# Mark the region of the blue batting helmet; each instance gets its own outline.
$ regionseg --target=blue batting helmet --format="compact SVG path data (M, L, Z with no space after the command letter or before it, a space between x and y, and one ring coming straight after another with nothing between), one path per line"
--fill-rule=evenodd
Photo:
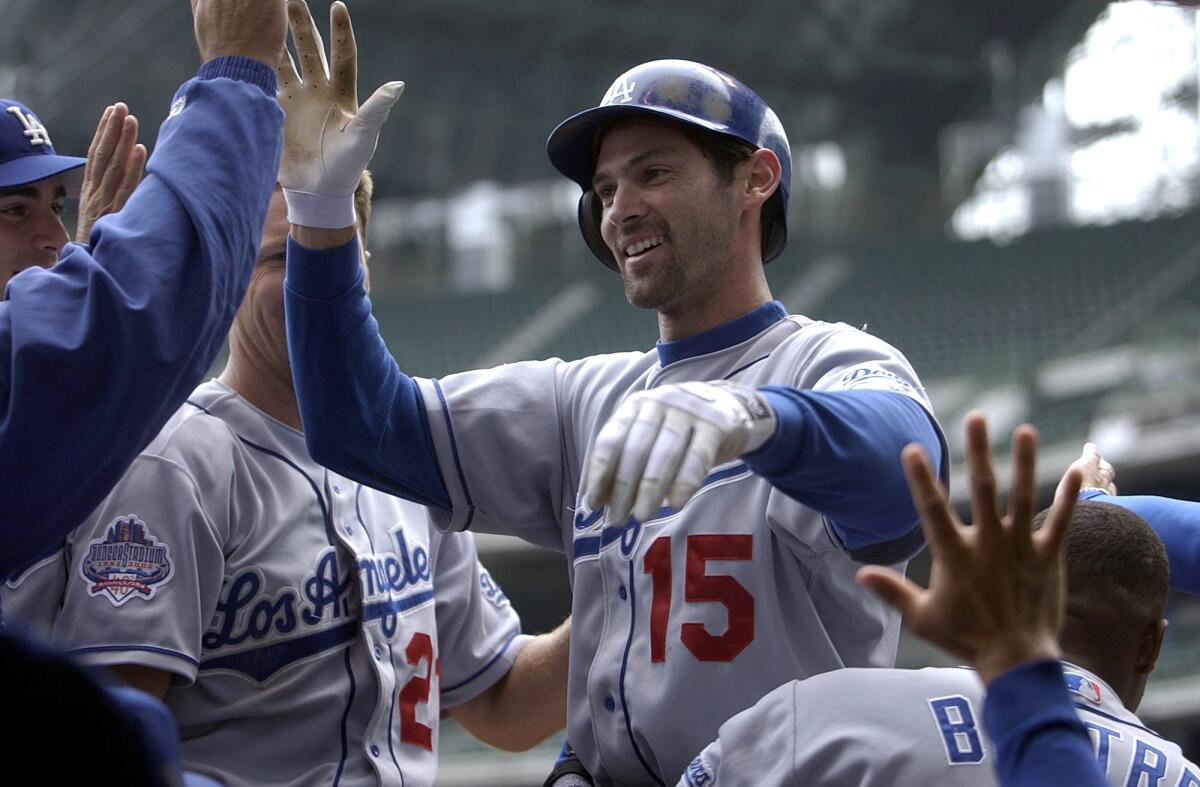
M642 113L666 118L743 141L751 146L773 150L783 167L779 186L768 202L778 200L778 209L765 233L762 252L764 264L779 256L787 243L786 214L790 190L791 154L787 136L776 114L758 94L732 76L703 64L681 60L658 60L638 65L617 78L597 106L581 112L560 123L548 137L547 149L550 160L559 171L582 188L578 214L581 231L591 252L614 271L618 267L600 232L601 205L591 186L599 144L599 135L613 120Z

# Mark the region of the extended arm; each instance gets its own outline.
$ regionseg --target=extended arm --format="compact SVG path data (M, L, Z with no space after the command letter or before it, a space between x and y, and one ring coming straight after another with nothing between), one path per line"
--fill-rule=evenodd
M6 503L0 571L6 577L40 552L57 543L93 509L206 372L221 345L246 286L256 253L279 158L282 115L274 100L274 74L264 63L244 57L222 56L205 63L198 76L180 89L149 164L149 174L122 211L96 223L90 250L71 244L53 269L27 271L10 282L7 302L0 306L0 496Z
M899 457L906 444L918 443L944 478L944 449L929 412L911 397L890 391L866 390L840 391L805 391L770 385L760 390L775 412L779 423L773 436L760 450L745 456L748 465L789 496L823 514L829 520L851 555L860 561L886 563L909 557L922 546L918 517L910 497ZM863 493L869 480L870 494Z
M1194 594L1200 594L1200 503L1155 496L1108 495L1098 490L1090 490L1081 495L1081 499L1117 505L1129 509L1146 520L1160 537L1166 549L1170 565L1171 588Z
M722 382L688 382L657 387L628 397L606 424L593 446L588 469L588 502L593 508L607 504L612 521L622 521L629 515L642 522L654 513L664 498L677 510L689 500L712 468L740 457L780 490L829 518L852 557L863 562L892 563L912 556L923 544L914 506L906 491L899 455L906 444L919 443L945 475L944 451L939 433L925 407L906 394L883 390L802 390L780 386L749 387Z
M295 226L288 244L285 301L289 354L309 454L322 465L381 490L447 511L451 504L437 469L435 451L420 394L413 379L404 374L384 344L367 298L357 241L318 251L298 244L298 236L315 243L312 232Z
M567 680L570 638L570 618L552 632L533 638L519 653L507 675L475 698L450 709L450 714L476 738L500 749L511 751L525 751L566 726Z
M1115 483L1116 469L1103 457L1096 443L1087 442L1075 464L1083 474L1083 489L1079 499L1112 504L1124 507L1139 515L1156 531L1166 548L1170 566L1171 588L1200 595L1200 503L1163 497L1118 495Z
M280 101L288 113L280 177L292 226L288 247L285 303L289 350L296 392L310 455L322 465L375 487L446 511L451 505L437 471L433 444L415 381L403 374L383 343L371 314L354 227L354 190L375 149L380 130L404 83L391 81L380 88L360 107L357 101L357 49L346 5L335 2L330 11L332 41L329 58L305 2L292 2L288 7L291 35L297 50L299 70L288 59L280 66Z

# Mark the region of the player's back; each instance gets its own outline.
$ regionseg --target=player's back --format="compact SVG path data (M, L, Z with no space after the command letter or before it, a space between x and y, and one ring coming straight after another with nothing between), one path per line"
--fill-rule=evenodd
M719 738L693 761L678 783L684 787L759 787L856 785L860 787L907 787L936 784L951 787L993 787L995 752L982 727L984 690L974 671L965 668L929 668L920 670L846 669L783 685L721 726ZM1105 683L1089 672L1064 663L1068 684L1112 786L1200 787L1200 771L1184 757L1178 747L1142 725Z

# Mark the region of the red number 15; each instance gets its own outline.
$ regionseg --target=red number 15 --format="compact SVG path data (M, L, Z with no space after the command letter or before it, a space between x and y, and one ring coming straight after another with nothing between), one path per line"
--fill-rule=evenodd
M728 625L724 634L714 635L708 632L703 623L687 622L680 625L680 639L696 658L702 661L731 662L754 638L754 598L732 575L707 575L706 565L709 560L748 560L752 558L752 536L748 534L732 535L687 535L686 565L684 593L685 601L691 603L711 602L723 604L728 614ZM652 596L650 616L651 661L657 663L665 660L666 636L671 603L672 583L671 535L657 537L646 552L643 563L644 573L651 574Z

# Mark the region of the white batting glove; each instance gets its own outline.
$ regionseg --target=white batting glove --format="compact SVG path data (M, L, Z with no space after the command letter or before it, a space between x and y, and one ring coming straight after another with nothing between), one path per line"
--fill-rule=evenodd
M761 447L774 433L778 419L764 397L753 388L724 382L689 382L667 385L629 396L599 432L588 462L587 503L593 510L607 504L610 522L623 523L631 513L640 522L651 519L665 501L677 511L692 497L712 468Z
M355 224L353 196L362 174L374 153L382 124L404 88L404 82L389 82L380 87L360 108L357 102L357 51L348 11L342 2L334 2L330 9L331 51L334 67L331 75L322 40L304 0L289 0L287 7L289 25L300 66L299 75L289 53L278 68L279 102L286 114L283 150L278 180L283 187L291 225L338 230Z

